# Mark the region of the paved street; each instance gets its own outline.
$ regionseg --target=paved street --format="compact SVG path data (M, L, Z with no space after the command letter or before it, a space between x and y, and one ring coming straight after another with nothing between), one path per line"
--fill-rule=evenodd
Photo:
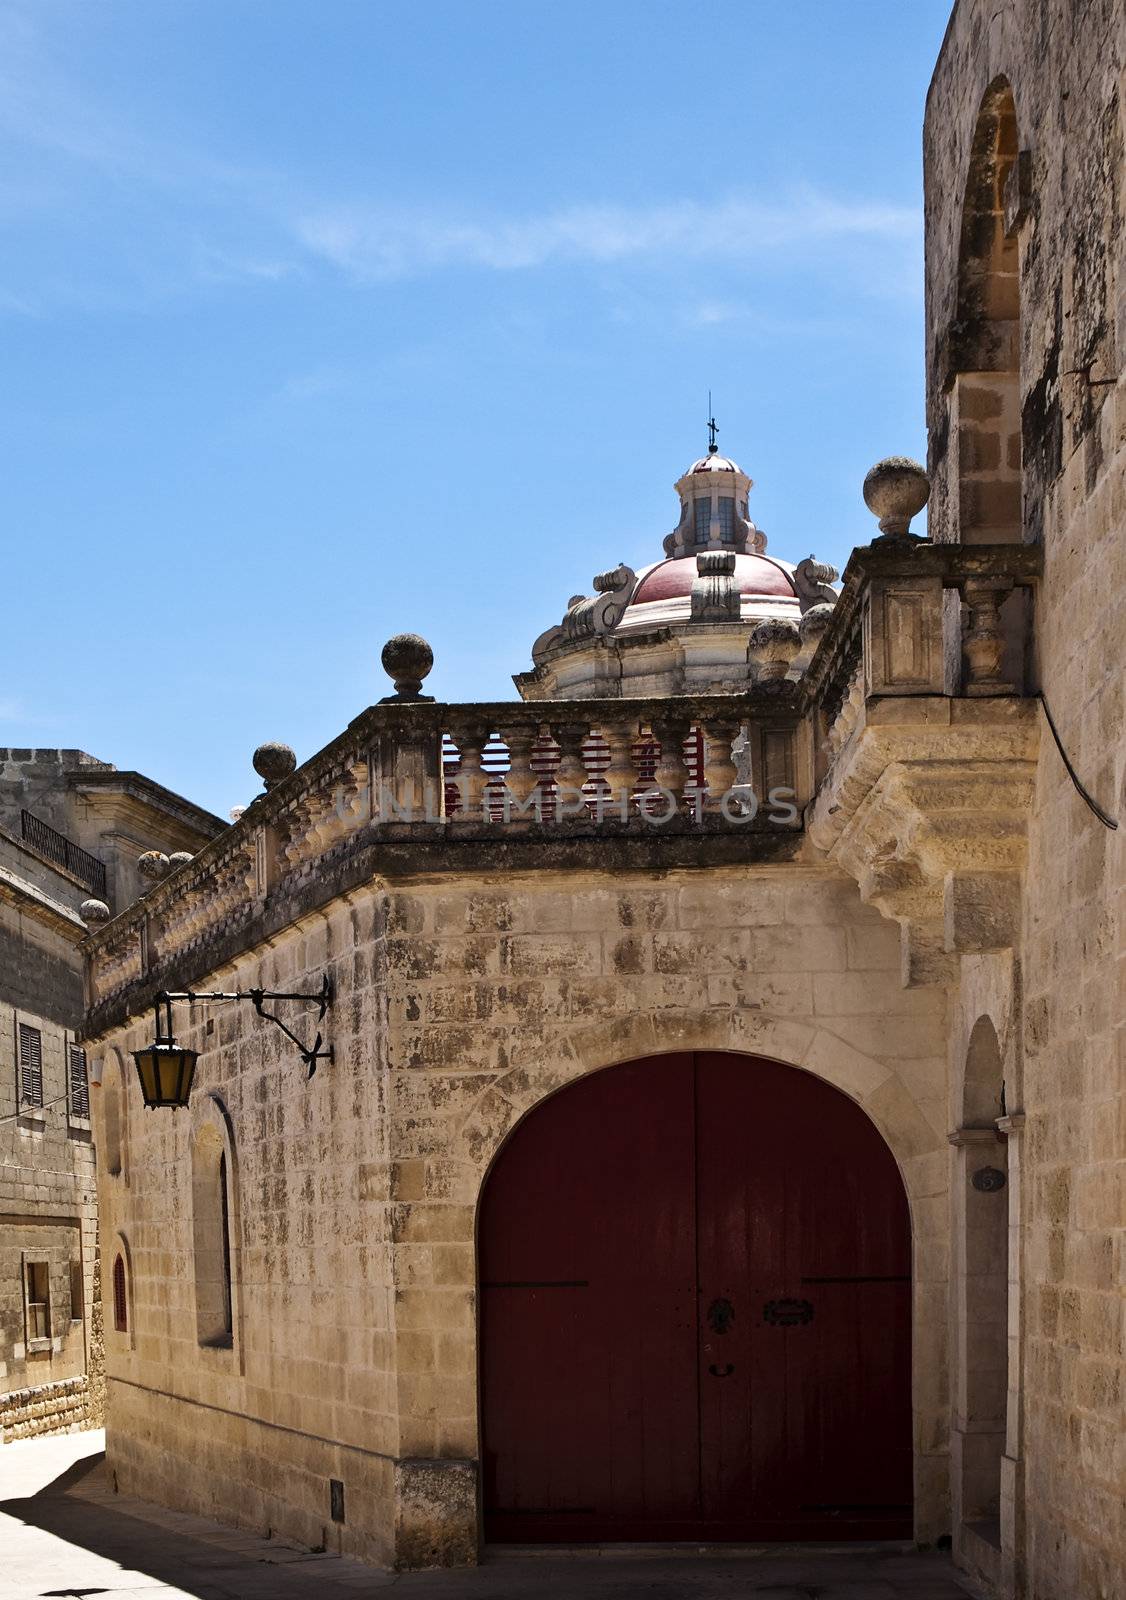
M398 1600L588 1600L870 1600L964 1600L972 1591L956 1581L946 1558L891 1550L861 1554L808 1551L710 1555L677 1551L556 1554L506 1552L469 1571L390 1575L348 1561L235 1531L203 1519L169 1512L114 1494L102 1461L103 1434L94 1432L0 1446L0 1600L38 1600L42 1597L136 1597L141 1600L335 1600L394 1589Z

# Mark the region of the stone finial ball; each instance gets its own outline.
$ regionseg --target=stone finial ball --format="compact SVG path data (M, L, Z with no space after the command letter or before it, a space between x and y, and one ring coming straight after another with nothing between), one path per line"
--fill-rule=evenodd
M141 876L152 882L158 881L166 875L169 869L169 857L161 851L155 850L149 850L139 856L137 863L138 870Z
M784 651L791 647L795 652L799 644L798 624L789 617L774 617L761 620L751 631L749 642L752 651Z
M414 633L403 633L390 638L382 648L381 661L384 669L393 682L397 694L404 697L410 697L418 694L422 681L432 669L434 659L431 647L425 639Z
M257 747L253 754L252 763L255 771L262 779L266 791L281 782L295 770L297 764L295 752L287 744L276 741L267 741Z
M880 532L893 535L908 533L911 518L924 508L929 498L930 482L923 465L909 458L897 456L878 461L865 476L862 492L867 507L879 520Z
M169 861L170 869L174 870L186 864L192 860L193 856L191 852L183 851L177 851L169 855Z
M768 682L784 679L790 663L799 650L801 643L798 624L790 618L777 617L765 619L758 623L751 632L748 643L749 653L756 665L758 680Z
M103 901L94 898L83 901L79 909L79 917L88 928L95 928L101 926L110 920L110 907Z
M816 645L828 630L832 622L836 608L833 603L823 602L812 606L801 616L799 630L803 643L812 643Z

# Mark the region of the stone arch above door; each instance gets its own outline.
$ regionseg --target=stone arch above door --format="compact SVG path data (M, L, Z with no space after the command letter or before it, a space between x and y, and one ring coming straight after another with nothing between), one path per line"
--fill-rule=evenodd
M881 1132L899 1165L911 1200L932 1194L937 1164L945 1161L945 1133L923 1112L906 1075L883 1060L858 1050L816 1023L797 1022L744 1012L716 1010L687 1017L639 1014L577 1029L530 1065L520 1065L497 1077L463 1119L456 1142L456 1154L471 1161L482 1177L510 1132L533 1107L556 1090L588 1074L627 1060L684 1050L715 1050L763 1056L807 1071L855 1099ZM935 1058L934 1072L941 1075L941 1059Z

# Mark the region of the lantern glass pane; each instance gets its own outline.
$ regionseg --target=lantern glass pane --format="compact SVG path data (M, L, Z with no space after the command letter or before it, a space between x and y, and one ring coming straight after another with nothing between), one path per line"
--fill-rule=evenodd
M173 1044L155 1044L134 1053L146 1105L179 1107L188 1103L198 1052Z

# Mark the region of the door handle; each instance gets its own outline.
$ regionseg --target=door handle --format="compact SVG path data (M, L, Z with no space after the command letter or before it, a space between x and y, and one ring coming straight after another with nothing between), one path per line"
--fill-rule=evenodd
M721 1367L716 1364L709 1365L709 1372L713 1377L720 1378L724 1378L733 1374L735 1370L734 1364L728 1363Z

